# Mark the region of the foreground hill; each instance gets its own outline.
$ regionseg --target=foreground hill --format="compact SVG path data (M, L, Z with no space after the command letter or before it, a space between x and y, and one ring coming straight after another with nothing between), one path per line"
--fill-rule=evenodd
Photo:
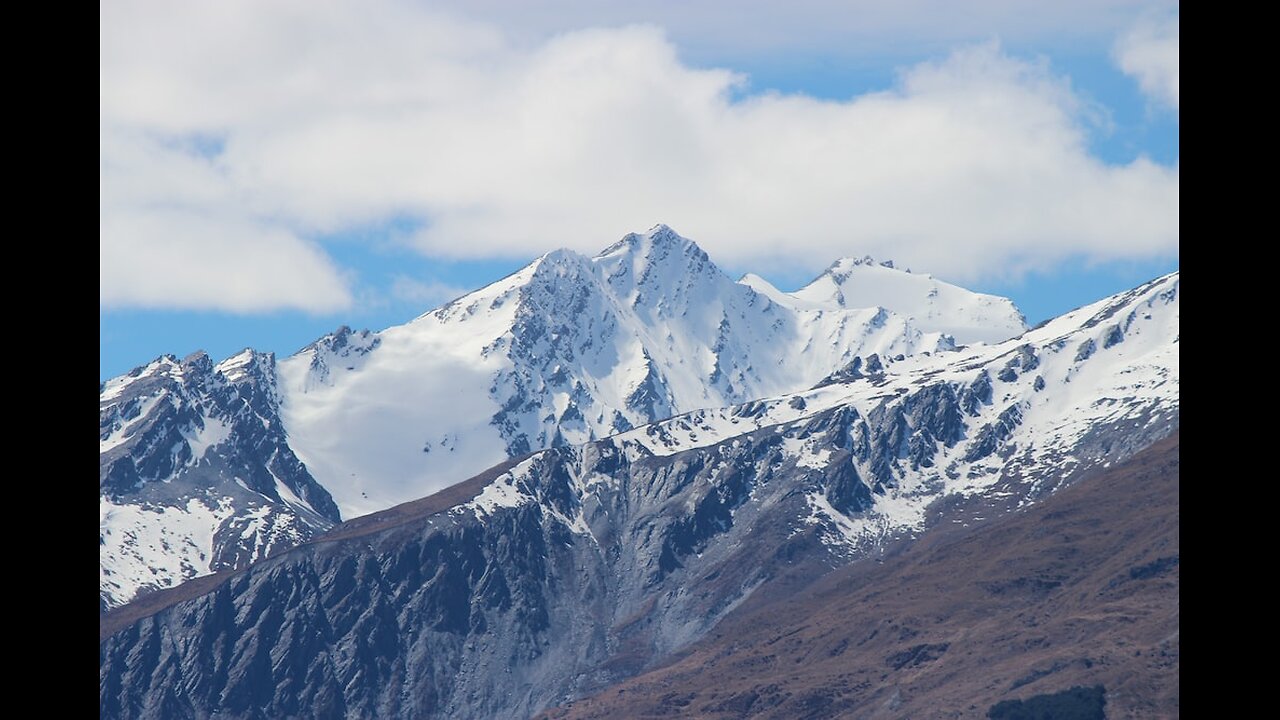
M1085 479L1029 509L972 529L940 529L884 558L863 560L838 570L798 594L750 604L725 620L705 639L665 666L545 715L556 720L689 717L710 718L977 718L1001 701L1030 698L1078 687L1104 687L1107 718L1171 718L1179 716L1179 440L1176 434L1119 465Z

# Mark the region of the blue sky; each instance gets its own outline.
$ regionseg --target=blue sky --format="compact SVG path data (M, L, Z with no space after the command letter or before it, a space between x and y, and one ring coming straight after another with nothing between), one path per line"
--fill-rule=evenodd
M804 2L782 14L765 3L682 3L548 2L538 13L500 2L257 2L233 1L206 8L133 1L104 6L102 28L100 377L106 379L163 354L205 350L218 359L247 346L288 354L341 324L380 330L513 271L545 251L563 246L589 253L661 221L699 242L730 275L754 271L786 290L802 285L837 257L872 253L975 289L1011 296L1032 323L1178 268L1178 153L1177 4L1087 1L1046 12L1039 3L973 1L962 15L949 3Z

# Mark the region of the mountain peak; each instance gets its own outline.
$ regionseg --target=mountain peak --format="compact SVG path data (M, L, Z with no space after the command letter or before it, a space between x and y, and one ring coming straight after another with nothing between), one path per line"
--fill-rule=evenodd
M273 352L262 352L246 347L241 351L221 361L214 366L214 370L233 383L241 382L252 377L274 372L275 356Z
M859 266L872 267L878 266L911 274L910 268L898 268L893 260L889 259L878 261L870 255L865 255L860 258L846 257L838 259L824 271L823 275L837 275L846 274Z
M848 257L836 261L808 285L788 295L798 306L818 309L882 307L912 320L917 328L927 332L940 332L953 336L958 343L998 342L1020 334L1027 329L1024 316L1008 298L975 292L939 280L928 274L916 274L907 269L899 268L890 260L877 261L868 254L860 258Z
M535 261L530 280L539 279L552 282L562 282L570 278L585 278L592 274L591 260L579 253L566 248L562 248L546 253Z
M539 265L546 264L555 264L576 263L581 262L583 258L581 254L567 248L560 248L547 252L539 260Z
M647 236L659 242L691 243L693 242L681 236L666 224L658 223L650 228L646 233Z
M748 272L738 279L737 283L750 288L758 294L764 296L774 303L791 308L798 307L795 299L779 289L766 279L757 274Z
M602 259L624 255L647 257L681 254L706 261L709 257L694 241L682 236L667 225L659 223L644 233L629 233L620 240L601 251L595 259Z
M687 295L692 287L702 287L705 295L714 295L719 291L714 289L731 282L696 243L680 235L666 225L658 224L644 234L630 233L597 255L592 261L601 271L611 289L632 304L664 304L659 298Z

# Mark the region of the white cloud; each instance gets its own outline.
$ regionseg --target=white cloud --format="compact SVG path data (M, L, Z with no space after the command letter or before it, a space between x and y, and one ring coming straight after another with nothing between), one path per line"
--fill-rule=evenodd
M1147 17L1141 21L1116 44L1115 53L1121 68L1128 74L1136 78L1145 93L1157 100L1175 109L1179 109L1179 18L1177 14L1160 17Z
M216 303L218 276L251 249L262 257L225 307L339 307L351 301L345 283L318 249L299 238L404 216L425 221L414 242L426 254L451 257L520 256L566 245L590 253L627 232L663 221L697 240L718 260L743 265L772 262L815 271L839 255L869 252L959 280L1049 266L1073 254L1100 260L1171 255L1178 240L1178 169L1142 160L1109 166L1089 153L1090 110L1044 63L1013 58L992 44L965 47L940 60L907 68L894 88L839 103L776 93L732 100L739 74L688 67L659 28L638 26L570 32L525 47L486 25L441 16L404 2L228 2L112 4L103 8L101 65L103 302ZM176 278L167 278L156 250L169 246ZM250 290L257 281L281 282L281 275L297 280L279 288Z
M351 303L346 283L323 253L284 230L238 219L207 215L197 212L156 208L145 212L117 213L102 218L100 232L100 303L106 307L138 307L229 310L235 312L253 312L281 308L295 308L317 312L343 309Z
M347 281L322 250L300 238L285 225L246 211L242 191L215 163L177 142L166 143L146 134L110 128L103 124L100 144L100 303L105 307L133 307L207 309L252 312L290 307L319 313L346 308L352 301Z

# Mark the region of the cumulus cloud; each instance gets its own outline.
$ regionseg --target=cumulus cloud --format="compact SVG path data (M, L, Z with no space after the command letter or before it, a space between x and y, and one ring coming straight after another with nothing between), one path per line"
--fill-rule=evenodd
M321 312L343 309L352 303L348 281L320 248L299 238L288 226L246 211L241 189L189 143L168 142L103 125L100 143L100 302L105 307L136 307L226 310L236 312L252 312L284 308Z
M1175 109L1179 109L1179 18L1177 14L1160 17L1146 17L1116 43L1115 53L1121 68L1128 74L1137 79L1144 92L1151 97Z
M1050 266L1070 255L1102 260L1170 255L1178 243L1178 169L1141 158L1124 165L1107 165L1088 151L1092 111L1046 63L1011 56L990 42L904 69L895 87L839 102L776 93L735 97L746 78L728 70L690 67L661 29L646 25L581 30L518 44L492 26L440 15L403 1L226 2L194 4L124 2L103 6L101 61L103 302L135 303L137 296L218 298L219 276L227 266L265 268L256 280L283 274L298 281L265 291L222 289L227 307L339 307L351 301L344 279L309 238L395 217L417 219L423 226L411 241L428 255L464 258L527 255L562 246L594 252L624 233L664 222L700 242L717 260L745 266L768 261L816 271L838 255L873 253L960 281ZM176 269L182 280L156 280L165 262L181 265L188 248L204 261ZM235 260L253 249L256 263Z

